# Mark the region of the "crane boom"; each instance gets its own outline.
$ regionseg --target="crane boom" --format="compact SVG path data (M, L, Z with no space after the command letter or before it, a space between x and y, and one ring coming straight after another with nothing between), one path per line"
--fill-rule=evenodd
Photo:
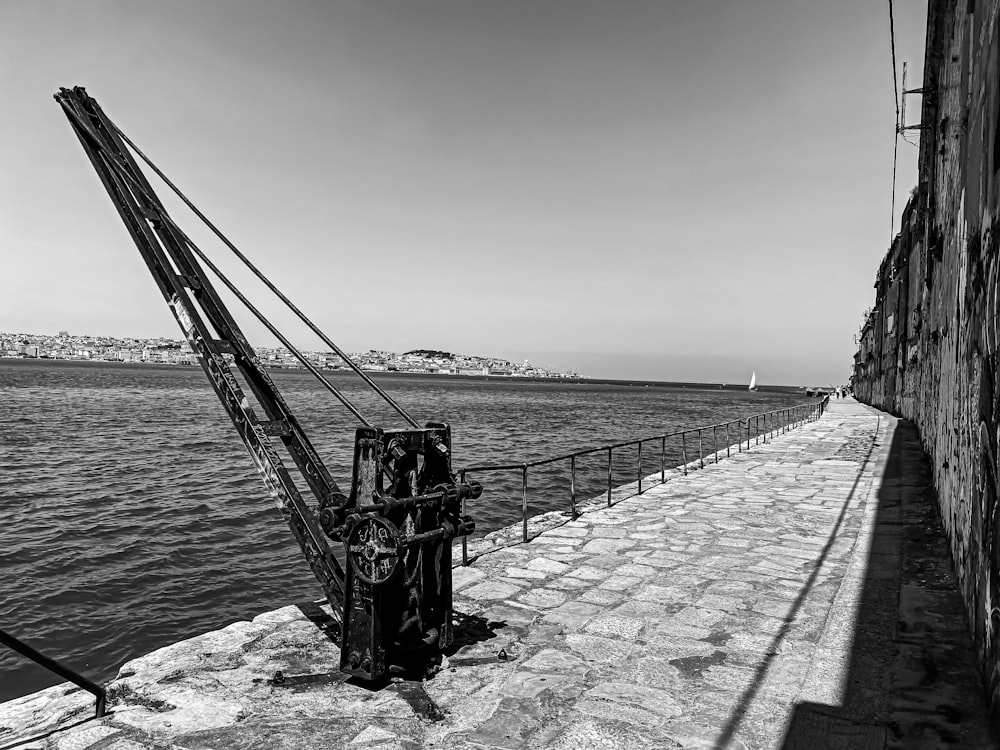
M437 422L421 428L398 407L413 429L387 430L372 426L317 373L364 425L357 429L351 495L343 494L213 285L199 258L277 335L281 336L222 274L174 222L123 141L128 141L83 88L63 89L55 95L162 294L316 576L341 625L341 669L365 680L382 680L393 667L404 668L451 643L450 539L474 530L474 523L460 512L463 500L481 495L478 483L457 483L451 468L450 427ZM315 511L305 500L294 482L292 467L317 501ZM329 540L341 543L346 566L340 562ZM275 444L281 444L291 459L291 469L280 457ZM373 382L365 380L397 407Z

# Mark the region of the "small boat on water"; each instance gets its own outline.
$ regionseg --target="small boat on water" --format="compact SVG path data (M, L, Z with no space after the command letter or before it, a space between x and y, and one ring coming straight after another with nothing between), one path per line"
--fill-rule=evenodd
M749 386L749 391L757 391L756 379L756 375L755 371L753 371Z

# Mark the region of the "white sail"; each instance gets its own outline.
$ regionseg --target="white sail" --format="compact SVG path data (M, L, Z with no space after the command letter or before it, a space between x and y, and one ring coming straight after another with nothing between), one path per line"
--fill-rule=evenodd
M749 386L749 390L755 390L757 389L756 382L756 375L755 370L752 374L751 380Z

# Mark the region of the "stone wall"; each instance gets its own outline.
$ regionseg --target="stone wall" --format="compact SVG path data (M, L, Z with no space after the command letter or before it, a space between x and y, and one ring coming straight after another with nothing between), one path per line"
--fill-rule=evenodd
M997 460L1000 452L1000 369L998 365L998 298L1000 294L1000 90L998 0L929 0L918 182L904 212L902 226L877 273L875 304L862 328L852 382L860 400L915 422L932 459L942 518L947 530L957 574L985 676L995 726L1000 715L1000 521Z

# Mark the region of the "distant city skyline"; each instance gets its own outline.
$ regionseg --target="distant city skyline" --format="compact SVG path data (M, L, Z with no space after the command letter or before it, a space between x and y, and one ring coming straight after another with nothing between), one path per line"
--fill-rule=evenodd
M64 329L53 335L41 333L0 331L0 358L22 357L44 359L57 359L197 365L197 360L187 340L161 336L147 337L119 337L97 334L74 334ZM587 377L574 371L563 372L526 359L515 361L496 356L458 353L415 348L400 352L372 349L347 353L351 360L363 369L373 371L425 372L439 374L516 376L542 378ZM304 367L295 354L283 346L255 346L255 353L268 367L297 368ZM322 369L347 369L348 365L341 356L328 349L316 350L295 346L299 353L312 364Z
M774 0L679 2L672 0L482 0L331 0L326 3L159 0L8 0L0 5L0 78L9 115L0 124L1 329L56 330L68 326L121 336L176 335L175 323L52 95L59 86L84 85L109 115L255 262L345 349L483 351L604 377L673 381L746 382L754 370L762 384L843 383L850 373L861 316L890 237L895 113L887 7L858 0L827 3ZM920 87L926 2L895 3L896 56L909 64L909 87ZM174 217L238 283L255 286L157 185ZM916 149L900 141L895 221L915 180ZM239 317L251 341L269 344L258 323ZM265 312L298 342L287 316L266 306ZM906 99L911 123L920 111L918 96Z

